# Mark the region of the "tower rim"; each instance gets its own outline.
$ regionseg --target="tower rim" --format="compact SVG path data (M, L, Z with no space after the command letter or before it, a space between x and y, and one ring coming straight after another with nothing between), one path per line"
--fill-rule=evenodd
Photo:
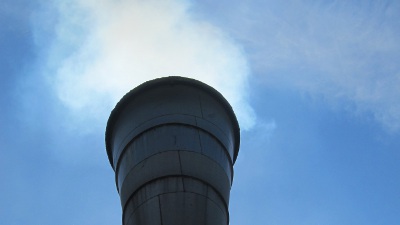
M234 153L233 162L234 164L238 155L240 144L240 129L238 121L236 116L232 107L222 94L212 87L202 82L195 79L185 77L177 76L168 76L147 81L141 84L134 88L124 95L116 105L112 111L107 122L105 134L105 141L106 149L109 161L112 167L114 169L112 152L111 139L117 119L123 109L131 100L135 98L142 93L156 87L168 85L177 85L175 84L190 86L201 89L209 94L215 98L223 107L226 111L231 121L233 126L234 138Z

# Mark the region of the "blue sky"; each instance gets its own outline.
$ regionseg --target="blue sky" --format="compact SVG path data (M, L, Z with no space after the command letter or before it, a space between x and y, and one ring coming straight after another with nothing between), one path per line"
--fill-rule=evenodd
M67 0L54 3L37 0L5 0L0 3L0 175L0 223L9 225L84 224L121 224L121 209L112 171L105 152L104 137L106 121L111 110L122 95L144 81L163 76L178 75L196 78L218 89L232 103L242 129L241 149L236 164L230 204L230 225L254 224L259 225L375 224L396 225L400 223L400 62L400 3L396 1L271 1L201 1L177 0L157 1Z

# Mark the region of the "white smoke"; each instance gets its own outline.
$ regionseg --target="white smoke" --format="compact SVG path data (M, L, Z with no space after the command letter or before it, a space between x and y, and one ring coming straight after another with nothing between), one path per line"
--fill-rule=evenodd
M218 28L209 23L195 19L191 15L189 2L177 0L122 0L118 1L106 0L72 0L55 6L59 11L59 20L56 26L55 40L52 45L48 63L55 68L55 73L48 77L53 83L58 96L66 106L78 115L86 117L104 117L122 96L137 85L154 78L174 75L194 78L212 86L222 93L232 105L242 128L247 130L255 124L255 117L252 110L247 101L249 68L240 48L224 33Z
M237 7L229 7L230 11L225 10L217 19L226 29L230 29L252 52L249 57L257 82L264 82L266 88L270 87L296 90L320 97L341 108L349 108L357 115L369 116L382 125L387 131L400 132L400 126L400 22L400 2L396 1L302 1L296 0L280 1L268 0L263 2L255 1L249 1Z

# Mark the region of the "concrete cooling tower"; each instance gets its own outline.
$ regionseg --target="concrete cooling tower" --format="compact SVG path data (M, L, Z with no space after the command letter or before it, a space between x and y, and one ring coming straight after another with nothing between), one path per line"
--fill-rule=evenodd
M132 90L123 97L111 113L106 127L106 148L109 160L114 171L117 189L119 193L123 212L122 221L123 225L225 225L229 224L229 215L228 208L233 175L233 167L239 151L240 137L239 127L235 114L227 101L218 91L203 83L192 79L180 77L165 77L146 82Z

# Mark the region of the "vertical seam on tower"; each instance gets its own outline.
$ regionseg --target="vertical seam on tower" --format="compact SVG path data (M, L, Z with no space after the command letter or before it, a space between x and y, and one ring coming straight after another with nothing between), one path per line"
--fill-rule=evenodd
M181 162L180 151L176 151L178 152L178 156L180 169L181 176L183 175L182 164ZM181 178L182 182L183 191L185 192L185 187L184 180L185 179Z
M160 195L156 196L158 197L159 206L159 210L160 216L161 225L163 225L162 210L161 204Z
M207 223L208 207L208 203L210 200L209 195L208 197L209 193L209 185L205 186L207 187L206 192L206 198L205 209L205 213L204 218L205 216L205 220Z
M199 141L201 154L203 154L202 141L200 133L200 129L197 129Z

